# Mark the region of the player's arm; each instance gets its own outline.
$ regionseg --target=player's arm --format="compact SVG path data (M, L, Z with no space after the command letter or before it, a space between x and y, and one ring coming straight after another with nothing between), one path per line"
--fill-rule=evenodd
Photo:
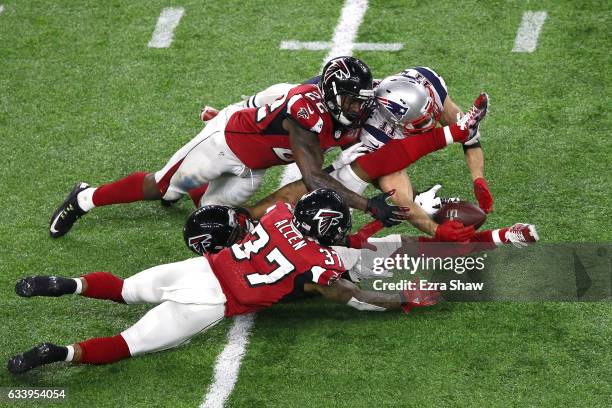
M305 186L310 191L320 188L332 188L343 198L350 207L366 211L368 206L368 200L365 198L349 190L322 169L323 161L323 157L316 134L306 130L300 126L292 119L287 119L283 121L283 126L289 133L289 138L294 158L301 172Z
M488 213L492 211L493 202L493 198L484 177L484 168L485 164L484 154L479 141L469 146L463 146L466 163L471 175L474 187L474 192L481 208ZM454 124L463 113L456 103L455 104L448 95L444 102L442 115L440 122L443 124Z
M484 177L484 155L479 142L471 146L464 146L465 159L473 180ZM444 102L442 115L441 116L440 123L444 125L449 125L457 122L457 120L463 113L457 104L448 96L447 96Z
M435 235L438 224L434 222L420 206L414 202L414 195L410 179L405 170L404 170L380 177L378 183L382 191L395 190L395 194L390 198L396 205L409 208L408 216L407 220L419 230L431 235Z
M401 308L403 302L399 292L393 293L386 293L382 292L361 290L356 284L344 279L339 279L330 286L324 286L308 283L304 285L304 291L311 293L318 293L327 299L336 303L346 304L360 310L383 311L389 309L397 309Z

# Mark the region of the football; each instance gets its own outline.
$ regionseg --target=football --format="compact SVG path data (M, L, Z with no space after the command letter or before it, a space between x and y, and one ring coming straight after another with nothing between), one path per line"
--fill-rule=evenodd
M444 205L434 214L433 218L436 223L441 224L447 221L456 220L467 226L473 225L477 229L482 226L486 219L486 215L478 206L466 201L459 201L457 202L448 203Z

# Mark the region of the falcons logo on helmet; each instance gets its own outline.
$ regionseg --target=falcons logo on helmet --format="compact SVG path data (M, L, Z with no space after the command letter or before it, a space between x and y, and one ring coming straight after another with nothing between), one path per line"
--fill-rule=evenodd
M325 209L320 209L317 213L312 219L318 221L318 232L319 236L324 236L329 230L333 225L338 225L343 216L341 212Z
M209 247L211 244L212 239L212 235L210 234L203 234L201 235L200 235L189 238L188 245L192 248L197 250L197 249L199 245L202 250L202 251L206 251ZM199 252L201 251L197 251L195 252Z
M351 77L350 71L348 67L345 62L341 59L337 59L332 62L326 71L324 78L324 82L326 82L334 76L339 79L347 79Z

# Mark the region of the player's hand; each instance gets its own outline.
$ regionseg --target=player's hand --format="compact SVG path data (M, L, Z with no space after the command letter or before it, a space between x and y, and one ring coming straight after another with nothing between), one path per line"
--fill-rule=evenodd
M420 280L417 278L412 281L415 285L413 290L407 289L401 292L400 296L402 300L402 304L401 306L404 313L409 313L414 308L432 306L438 303L442 298L440 292L434 290L420 289Z
M385 227L390 227L398 224L407 219L408 217L409 207L400 207L387 203L387 199L394 194L395 190L390 190L392 191L382 193L369 199L367 203L366 211L372 215L375 219L380 220Z
M363 144L364 143L359 142L342 151L340 155L332 162L333 169L338 169L353 162L356 159L366 154L370 151L368 147Z
M377 248L368 242L368 238L383 229L383 225L381 221L375 220L363 226L357 233L347 236L347 245L349 248L362 249L368 249L376 252Z
M479 204L479 207L487 214L492 212L493 206L493 198L486 181L484 178L476 178L473 183L475 196Z
M455 202L459 201L459 197L439 197L437 194L442 187L441 185L437 184L429 189L422 192L417 193L414 198L414 202L417 204L431 217L440 209L442 205L451 202Z
M452 220L439 225L438 226L435 233L435 239L440 242L468 242L476 232L473 226L466 227L460 222Z

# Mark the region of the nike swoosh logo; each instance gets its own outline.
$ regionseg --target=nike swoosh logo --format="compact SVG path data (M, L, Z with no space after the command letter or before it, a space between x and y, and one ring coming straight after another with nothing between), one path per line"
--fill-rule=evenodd
M50 232L55 233L60 232L54 228L61 215L61 212L60 212L53 221L50 227Z

